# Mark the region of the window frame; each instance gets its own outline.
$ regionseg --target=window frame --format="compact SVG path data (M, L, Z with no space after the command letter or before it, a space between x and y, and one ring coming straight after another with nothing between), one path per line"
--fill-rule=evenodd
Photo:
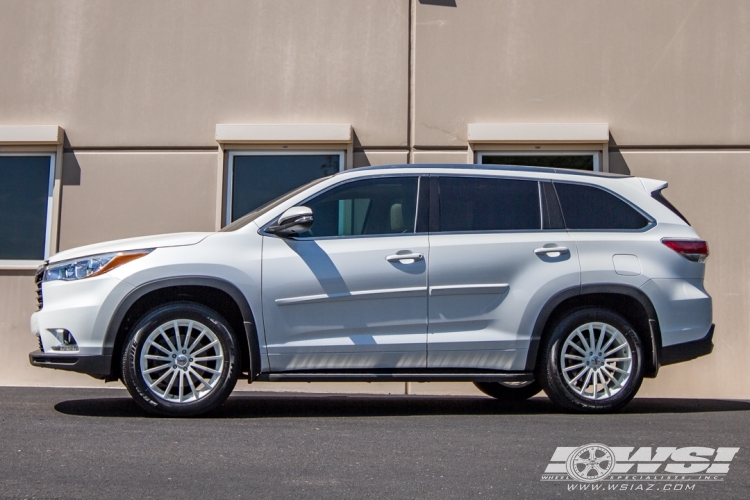
M311 195L293 206L303 206L310 200L322 195L330 190L335 189L354 182L386 178L409 177L415 177L417 181L416 207L414 221L414 232L408 233L380 234L321 236L306 237L292 236L285 238L300 241L331 240L335 239L340 240L345 239L368 238L403 237L407 236L428 235L429 231L417 232L420 206L420 193L425 183L424 189L429 189L429 183L424 179L430 179L428 175L413 173L403 173L401 174L385 174L363 177L359 177L334 184ZM258 233L262 236L280 238L280 236L267 232L266 229L275 223L281 214L278 215L259 229Z
M55 180L56 174L57 152L49 151L38 151L36 152L27 150L22 152L8 151L4 151L0 152L0 157L28 157L49 156L49 175L46 211L45 234L45 239L43 259L0 259L0 268L24 268L42 265L51 256L53 249L54 224Z
M343 172L346 168L346 150L336 149L331 150L327 149L253 149L251 150L245 149L227 151L227 158L226 179L224 193L224 208L223 227L232 223L232 197L234 166L234 158L237 156L302 156L325 155L339 155L339 168L338 172Z
M555 150L551 149L545 150L514 150L510 149L490 150L485 149L476 152L477 163L482 165L483 156L589 156L593 157L593 172L603 172L602 159L602 150Z

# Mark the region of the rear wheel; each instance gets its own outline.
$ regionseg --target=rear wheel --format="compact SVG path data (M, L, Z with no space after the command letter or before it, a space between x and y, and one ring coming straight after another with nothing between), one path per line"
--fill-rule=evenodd
M235 337L227 321L216 312L200 304L183 302L164 305L145 315L135 326L126 342L122 360L123 380L128 390L137 403L149 412L166 416L191 416L207 412L221 405L231 393L237 381L239 369L239 351Z
M603 308L586 308L571 312L560 320L542 344L537 378L552 401L568 410L596 413L617 411L624 406L634 397L643 380L643 351L640 339L632 327L622 316Z
M536 380L524 382L474 382L474 385L485 394L494 398L500 401L505 401L509 402L516 401L524 401L543 391L541 386Z

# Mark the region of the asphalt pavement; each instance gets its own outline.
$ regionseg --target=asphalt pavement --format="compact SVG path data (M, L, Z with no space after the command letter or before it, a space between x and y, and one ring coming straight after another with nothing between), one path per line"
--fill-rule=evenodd
M17 498L55 499L100 498L113 499L350 498L750 498L750 403L741 401L664 399L636 399L622 413L598 416L562 413L544 397L517 404L502 404L485 397L330 395L275 393L236 393L224 406L207 416L189 419L167 419L148 416L121 390L99 389L0 388L0 499ZM739 447L725 475L705 476L705 480L646 479L596 482L542 480L557 447L574 447L597 442L612 447L704 447Z

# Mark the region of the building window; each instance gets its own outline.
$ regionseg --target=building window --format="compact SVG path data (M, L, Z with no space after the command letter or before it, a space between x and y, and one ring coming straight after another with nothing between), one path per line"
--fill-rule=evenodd
M315 179L334 174L344 169L344 151L243 151L229 153L225 224L231 223L244 215L286 193Z
M600 158L601 152L593 151L584 152L552 151L495 151L478 153L478 163L483 164L550 167L594 171L602 171Z
M52 221L51 217L53 193L55 154L19 154L17 155L0 155L0 261L41 261L48 257L50 252Z

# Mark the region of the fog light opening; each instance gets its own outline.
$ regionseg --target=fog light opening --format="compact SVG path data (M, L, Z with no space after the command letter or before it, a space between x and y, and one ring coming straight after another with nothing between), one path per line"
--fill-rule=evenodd
M57 339L60 344L50 348L54 351L77 351L79 350L75 339L72 335L67 329L61 328L53 328L47 330Z

